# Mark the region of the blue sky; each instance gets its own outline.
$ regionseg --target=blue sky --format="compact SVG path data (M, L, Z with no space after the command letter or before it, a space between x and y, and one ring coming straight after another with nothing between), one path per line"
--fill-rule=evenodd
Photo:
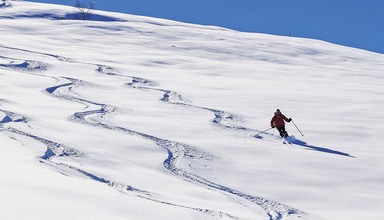
M334 43L368 50L384 54L384 0L95 0L95 9L156 17L191 23L207 25L214 25L247 32L254 32L281 35L319 39ZM70 5L74 5L77 0L30 0L28 1Z

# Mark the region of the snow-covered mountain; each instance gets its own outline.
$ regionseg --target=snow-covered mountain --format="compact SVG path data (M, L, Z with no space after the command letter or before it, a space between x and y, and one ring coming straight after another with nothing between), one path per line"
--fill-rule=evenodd
M384 146L382 142L384 110L384 55L314 40L239 32L218 27L194 25L159 19L98 11L94 11L93 20L83 21L72 19L76 9L64 6L13 1L10 6L0 8L0 83L0 219L180 219L341 220L382 219L384 214ZM289 134L295 136L291 144L284 144L275 129L268 130L271 119L277 107L293 121L305 136L301 135L292 122L286 125Z

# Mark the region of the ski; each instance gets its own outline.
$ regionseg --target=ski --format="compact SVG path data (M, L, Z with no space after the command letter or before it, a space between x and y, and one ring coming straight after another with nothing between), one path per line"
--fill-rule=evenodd
M283 139L283 144L293 144L291 142L284 140Z

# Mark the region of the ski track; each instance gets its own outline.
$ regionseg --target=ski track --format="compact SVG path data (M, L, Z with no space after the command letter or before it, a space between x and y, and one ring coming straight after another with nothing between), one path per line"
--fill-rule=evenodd
M163 163L166 168L174 174L182 177L187 180L203 185L207 187L231 194L245 199L258 205L266 211L271 220L278 220L290 215L305 215L305 212L274 201L251 195L246 194L236 190L214 183L177 166L176 163L182 159L187 160L196 156L200 160L205 159L212 160L213 156L199 150L195 147L190 145L173 141L163 139L129 129L104 123L99 121L93 121L89 122L84 118L92 114L107 114L108 111L105 104L94 103L83 99L75 98L78 101L90 104L98 105L101 109L90 111L75 113L73 119L85 124L89 124L93 126L103 127L107 129L124 132L128 133L128 134L141 136L154 142L159 146L167 150L168 154L168 158ZM160 100L168 103L173 104L207 110L214 113L215 117L211 122L223 128L246 131L253 130L240 126L228 125L224 125L223 122L237 120L239 117L233 114L221 110L195 106L190 104L182 103L187 100L175 92L169 90L145 87L135 85L157 85L149 80L137 77L132 77L132 82L126 84L133 88L157 90L164 93L162 98ZM109 108L112 113L114 108ZM178 102L172 102L175 98ZM117 75L116 73L110 74L107 75ZM192 162L188 164L192 167ZM72 99L67 97L66 97L66 99Z
M94 102L81 98L54 93L58 89L67 87L70 92L73 85L74 86L84 85L88 83L83 81L71 78L65 78L70 81L70 83L65 83L61 85L52 87L46 89L47 92L58 98L74 101L87 105L95 105L100 107L101 109L74 113L74 115L70 117L70 120L89 125L125 133L142 137L152 141L159 146L165 149L168 153L168 158L163 162L165 167L169 170L174 172L177 169L175 164L179 162L183 158L190 161L195 160L211 160L214 156L200 150L195 147L173 141L163 139L140 132L106 123L101 122L96 119L87 117L96 114L104 115L116 111L116 107L104 104ZM227 213L205 209L189 207L159 200L141 195L140 197L164 204L190 209L214 216L229 217L232 219L238 219L238 218ZM91 178L100 182L106 183L111 186L108 181L102 180L102 182L98 176L97 178L91 177ZM192 161L188 164L192 166ZM112 185L114 187L115 184Z
M11 134L9 135L22 143L13 135L19 135L33 139L45 145L47 148L43 156L40 157L40 162L55 168L56 170L60 170L63 175L69 176L73 171L98 182L103 183L121 192L134 192L139 197L164 204L200 212L211 216L220 218L225 217L232 219L239 219L239 218L224 212L187 206L159 200L155 199L153 194L145 190L142 190L126 184L113 181L96 175L74 166L59 162L54 161L56 157L80 158L85 157L84 153L80 152L75 149L51 140L4 125L11 122L20 122L28 124L29 119L16 113L11 112L3 109L0 109L6 116L0 123L0 131ZM34 60L24 60L1 56L0 57L9 61L7 64L0 64L0 68L12 71L24 72L36 76L52 78L58 81L66 80L70 82L51 87L45 89L46 93L53 94L58 89L62 87L67 87L70 92L72 85L80 86L96 86L95 84L68 77L63 77L59 78L37 73L48 70L50 65L46 63ZM60 96L60 98L101 107L99 110L75 113L72 119L76 121L81 118L82 123L89 124L110 129L118 130L132 134L136 132L121 128L112 128L105 124L98 123L96 120L91 123L85 120L85 116L99 114L104 115L115 111L115 107L97 103L83 99L69 96ZM109 75L117 75L118 71L108 66L82 62L77 62L67 58L51 54L38 52L16 48L3 46L0 46L2 48L51 57L63 62L93 65L98 67L95 71ZM197 149L193 147L186 147L186 149L177 148L171 155L178 153L182 153L190 158L201 160L205 156L197 157ZM155 137L138 132L135 133L150 140L157 141ZM0 99L1 102L7 102L6 100ZM173 158L165 161L175 160Z
M198 159L201 163L201 160L212 160L214 156L199 150L195 147L190 145L164 139L126 128L109 124L95 119L87 120L88 116L96 114L104 115L115 111L115 107L110 106L105 104L97 103L80 98L53 93L51 94L59 98L75 101L88 105L95 105L100 107L100 109L75 113L71 118L71 120L81 123L116 131L123 132L132 135L140 136L146 139L153 141L154 143L168 152L168 158L163 163L164 167L172 173L185 179L205 186L211 189L215 189L219 191L228 193L248 200L258 205L265 210L270 217L270 220L276 220L283 219L285 216L294 214L303 215L304 212L276 202L255 196L249 195L233 189L214 183L177 166L178 162L182 160L187 160ZM71 83L67 83L54 87L55 89L49 88L46 90L55 92L58 88L76 86L76 82L80 82L76 80ZM192 162L187 163L192 166Z
M215 156L201 150L194 146L170 140L164 139L102 121L102 118L93 118L87 116L112 114L116 109L116 107L57 92L60 88L67 88L71 92L73 86L81 87L92 84L81 80L67 77L60 77L69 82L48 88L44 91L57 98L78 102L87 105L91 105L99 107L101 109L74 113L69 119L84 124L124 133L131 135L136 135L151 141L168 152L168 157L163 163L164 167L173 174L179 176L187 181L202 185L205 187L250 201L264 209L271 220L281 220L290 215L296 215L301 216L308 215L303 211L299 210L278 202L247 194L239 191L213 182L188 171L194 166L198 166L198 163L193 163L194 160L205 163L213 160ZM136 188L129 185L112 181L67 164L54 162L55 157L63 157L78 158L85 157L84 153L80 152L75 149L45 138L13 128L3 124L14 122L29 123L26 117L4 110L0 109L3 112L8 116L0 124L0 130L34 139L47 146L46 153L39 159L43 163L52 166L60 170L70 170L81 174L95 181L101 182L122 192L136 192L138 197L165 204L185 208L193 210L216 217L221 217L225 216L234 219L238 217L223 212L185 206L163 201L153 198L153 195L147 191ZM0 48L51 57L60 61L64 62L93 65L97 67L96 71L107 75L119 77L128 77L132 79L130 83L125 84L130 88L148 90L154 90L163 93L163 97L160 100L170 104L200 109L210 111L216 116L211 122L215 125L225 129L229 129L237 131L258 132L257 130L226 123L231 122L238 122L242 118L234 114L217 109L195 106L191 104L179 94L173 91L164 89L154 88L158 84L149 80L138 77L121 75L119 71L106 65L97 64L73 61L72 59L56 55L0 45ZM0 64L0 68L15 71L29 72L31 74L47 70L50 65L39 61L29 60L22 61L8 57L0 57L12 61L7 64ZM183 167L179 165L183 163L188 164Z
M258 130L256 130L236 125L225 125L224 122L232 122L232 121L236 122L241 121L241 117L234 114L217 109L202 107L197 106L185 103L189 101L176 92L169 90L147 87L149 86L154 86L158 84L142 78L137 77L133 77L132 82L126 83L129 87L138 89L147 90L152 90L162 92L164 96L160 100L171 104L205 110L212 112L216 116L211 122L218 126L222 128L240 131L254 132Z
M1 109L0 111L6 114L7 120L3 120L0 124L0 130L4 132L8 132L14 135L24 136L35 140L47 146L47 149L44 155L40 157L40 162L53 167L64 175L69 176L73 171L89 178L93 180L107 185L123 193L134 193L141 198L164 204L193 210L216 217L228 217L232 219L239 219L236 217L224 212L185 206L155 199L153 194L148 191L137 188L127 184L121 183L104 178L91 173L77 167L60 162L55 162L54 159L58 157L80 158L85 157L85 154L73 148L68 147L63 144L25 132L19 130L8 126L4 128L4 123L16 122L27 123L28 119L18 114Z
M25 52L27 54L36 54L45 56L50 57L51 57L60 61L67 62L75 62L70 58L61 56L47 53L40 52L29 50L13 47L6 46L4 45L0 45L0 49L1 48L8 50L15 51Z
M23 71L28 72L38 72L47 70L49 67L49 65L45 63L31 60L24 60L26 61L18 62L12 61L8 64L0 64L0 68L11 70Z
M243 193L239 191L213 182L175 166L170 160L172 160L171 154L168 159L164 162L167 169L176 174L194 182L205 186L243 198L258 205L266 211L270 219L271 220L279 220L284 218L289 215L307 215L305 212L271 200ZM210 111L216 116L211 122L216 125L222 128L238 131L254 132L255 130L241 126L233 125L226 125L223 123L230 121L240 121L240 117L234 114L227 112L221 110L197 106L185 103L187 101L181 95L176 92L169 90L147 87L152 86L157 84L149 80L137 77L133 77L132 82L127 83L128 87L146 90L153 90L163 92L163 97L159 100L172 104L200 109Z

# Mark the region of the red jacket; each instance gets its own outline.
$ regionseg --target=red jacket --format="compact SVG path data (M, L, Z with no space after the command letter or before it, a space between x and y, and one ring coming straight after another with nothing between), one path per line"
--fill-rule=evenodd
M277 128L279 128L285 125L285 122L283 121L290 122L290 121L287 117L282 114L279 114L275 113L275 114L272 118L270 124L271 122L271 127L274 126Z

